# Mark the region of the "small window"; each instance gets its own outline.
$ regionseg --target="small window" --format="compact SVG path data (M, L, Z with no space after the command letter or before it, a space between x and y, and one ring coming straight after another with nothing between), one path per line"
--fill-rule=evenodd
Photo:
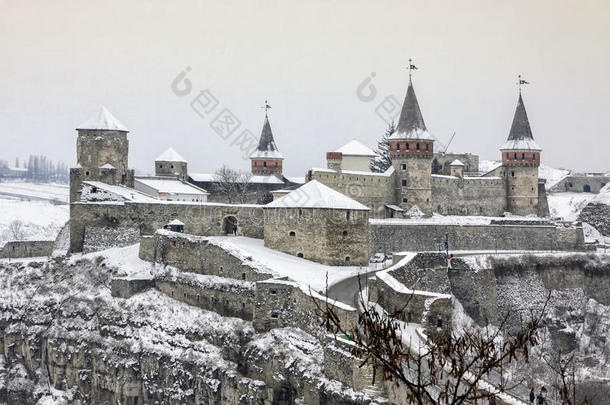
M420 149L420 144L418 143L416 143L416 150L419 151Z
M159 164L159 168L163 168L163 165L161 164Z
M408 152L409 148L409 143L406 143L406 149Z
M303 213L302 209L299 209L299 216L302 216L303 214Z
M277 291L275 290L270 290L270 294L272 295L276 295L277 293Z
M219 271L222 272L223 272L224 269L223 266L220 266Z
M513 171L511 171L511 177L515 177L515 172Z
M90 172L89 174L89 171L87 171L85 172L86 176L89 176Z
M295 231L290 231L289 234L289 236L293 237L297 236L296 235Z
M403 163L401 166L401 168L403 171L406 170L406 164Z
M275 162L275 166L277 167L278 166L278 162L276 160Z
M348 233L347 230L345 230L342 232L342 236L344 237L347 237Z
M522 153L521 159L524 160L525 160L525 153Z
M402 201L403 203L407 203L408 201L408 199L407 198L403 198Z
M396 151L400 151L400 144L398 143L396 143Z
M271 313L271 318L274 319L278 319L279 315L279 313L274 311L274 312Z
M173 169L174 167L174 165L169 165L171 166L169 167Z
M403 179L402 182L402 186L405 187L407 186L407 181Z
M245 304L246 303L242 302L242 309L245 309Z
M345 261L348 262L350 262L350 258L348 255L346 258L345 256Z
M349 209L346 213L346 218L349 222L350 218L350 213Z
M267 163L265 160L263 163L263 167L267 167Z
M517 160L517 154L515 151L514 156L514 160Z
M303 255L303 253L299 253L301 252L297 253L297 257L301 258L305 257Z
M437 319L437 328L442 328L443 324L443 321L440 315L439 315Z
M428 151L429 151L429 145L427 142L425 145L425 150Z
M200 296L201 295L197 294L196 299L199 303L200 300Z
M254 161L254 166L257 166L257 161Z
M246 280L246 273L242 273L242 280Z

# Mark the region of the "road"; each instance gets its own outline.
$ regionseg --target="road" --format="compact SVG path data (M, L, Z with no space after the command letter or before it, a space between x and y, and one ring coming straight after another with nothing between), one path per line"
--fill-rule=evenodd
M366 286L367 278L378 272L386 269L393 264L391 260L390 260L383 264L385 265L378 264L379 268L377 269L369 269L366 273L362 273L343 280L333 285L329 286L328 291L328 296L333 299L355 307L357 303L356 297L359 290L359 281L361 286Z

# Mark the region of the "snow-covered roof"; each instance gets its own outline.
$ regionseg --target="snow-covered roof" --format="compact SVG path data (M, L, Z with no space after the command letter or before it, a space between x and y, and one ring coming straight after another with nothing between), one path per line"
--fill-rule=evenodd
M111 130L129 132L129 130L115 117L103 106L102 106L96 115L90 119L80 124L76 129L79 130Z
M369 208L353 199L315 180L313 180L284 196L273 201L265 206L267 208L323 208L334 209L357 210L369 210Z
M107 163L102 166L99 167L102 169L115 169L115 167L110 164Z
M179 220L178 219L174 219L167 224L169 225L180 226L184 226L185 224Z
M289 176L291 177L285 176L285 178L289 181L293 183L300 184L304 184L305 182L305 177L296 176Z
M209 193L189 183L185 183L176 179L168 177L167 179L153 178L135 178L134 182L143 184L154 189L160 193L174 194L205 195Z
M250 159L257 158L279 159L283 159L283 157L279 151L275 150L270 150L266 151L256 150L250 157Z
M155 161L176 162L188 162L184 158L171 147L170 147L155 159Z
M464 164L458 159L454 160L451 164L450 162L450 166L464 166Z
M388 139L432 140L433 142L434 139L428 131L425 124L414 90L411 80L410 80L401 111L401 112L396 130Z
M395 170L393 166L390 166L386 171L381 173L377 172L364 171L346 170L342 170L340 173L345 174L351 175L370 176L375 176L388 177L393 174ZM333 173L339 173L338 171L332 169L324 168L312 168L311 170L312 172Z
M339 152L347 156L359 156L374 157L376 156L375 152L368 147L358 141L354 139L341 147L334 152Z
M147 202L157 202L158 200L138 191L137 190L120 185L109 185L105 183L97 181L84 181L83 184L89 185L108 192L112 193L121 197L126 201Z
M522 138L518 139L509 139L501 146L500 150L529 150L540 151L543 149L531 138Z
M388 138L390 139L398 139L421 140L426 140L435 141L434 137L425 129L415 128L406 132L401 132L397 131Z
M284 184L284 181L283 181L274 175L254 175L250 177L249 183L258 184ZM216 182L217 180L216 174L212 173L190 173L189 175L193 181L200 182Z

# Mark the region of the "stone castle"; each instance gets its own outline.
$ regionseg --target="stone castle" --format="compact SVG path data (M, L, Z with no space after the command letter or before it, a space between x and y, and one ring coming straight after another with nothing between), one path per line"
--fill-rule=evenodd
M549 215L544 183L539 181L538 174L541 149L534 140L522 97L520 92L517 106L507 141L501 146L502 164L487 173L478 173L478 156L467 154L447 154L434 152L434 139L426 127L413 86L410 80L396 130L389 138L392 166L382 173L372 173L368 167L368 162L375 154L363 145L345 145L350 150L327 152L327 168L313 168L308 173L308 178L318 180L370 207L375 218L393 217L415 208L428 216L434 212L444 215L468 215L499 216L506 212L521 216L532 215L544 217ZM353 164L356 159L360 160L359 164Z

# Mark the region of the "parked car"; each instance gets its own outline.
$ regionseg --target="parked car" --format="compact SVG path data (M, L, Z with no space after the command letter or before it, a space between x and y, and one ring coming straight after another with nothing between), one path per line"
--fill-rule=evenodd
M370 260L371 263L382 263L384 262L389 258L383 253L378 252L373 255Z

